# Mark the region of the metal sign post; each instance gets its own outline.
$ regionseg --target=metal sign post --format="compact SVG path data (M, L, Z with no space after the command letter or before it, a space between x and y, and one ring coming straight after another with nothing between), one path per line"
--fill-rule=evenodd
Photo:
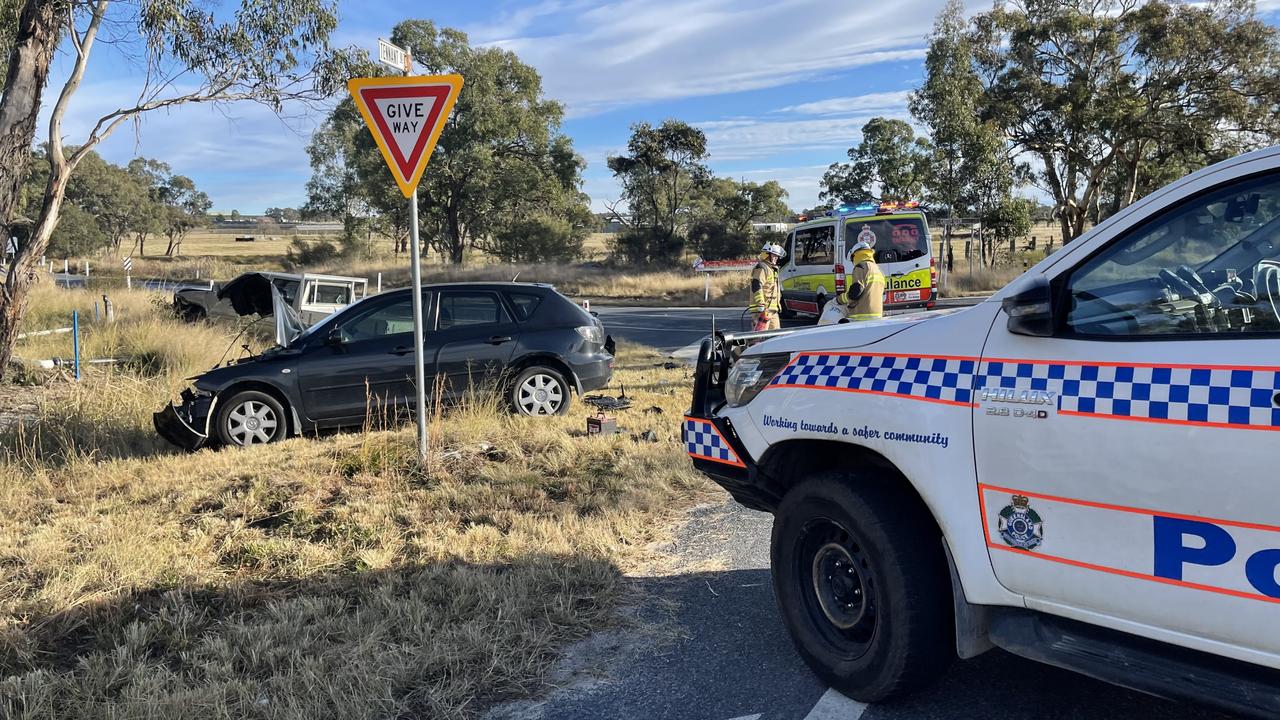
M397 184L410 203L410 246L415 355L416 411L419 451L422 458L427 458L425 370L420 244L416 188L462 87L463 79L459 74L446 76L355 78L349 81L348 88ZM412 63L408 51L379 40L379 58L386 64L409 72Z

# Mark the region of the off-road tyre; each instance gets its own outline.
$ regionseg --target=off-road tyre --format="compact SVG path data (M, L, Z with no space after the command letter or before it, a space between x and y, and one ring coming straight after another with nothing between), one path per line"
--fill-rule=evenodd
M572 398L569 384L560 372L550 367L539 365L535 365L524 369L518 373L508 389L508 403L515 414L530 416L564 415L568 411Z
M288 422L285 409L275 397L257 390L243 390L232 394L225 399L220 398L217 404L214 433L221 447L240 447L278 442L288 436Z
M798 653L823 680L852 699L874 702L908 694L935 681L955 658L952 594L943 545L934 521L916 497L890 477L821 472L788 491L774 516L771 553L774 593Z

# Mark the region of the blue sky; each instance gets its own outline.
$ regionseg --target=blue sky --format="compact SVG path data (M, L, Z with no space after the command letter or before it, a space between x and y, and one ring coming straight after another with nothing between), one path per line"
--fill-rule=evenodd
M867 120L878 115L907 118L907 93L921 81L925 39L943 0L615 0L509 0L419 3L343 1L336 43L371 48L398 20L417 16L468 32L473 43L507 47L541 72L547 96L563 101L568 114L563 128L588 162L584 185L596 209L619 195L604 159L624 150L631 123L677 118L700 126L708 134L711 168L718 174L755 181L778 180L790 192L789 203L796 210L816 203L819 179L828 163L842 160ZM216 210L258 213L270 206L301 206L310 172L305 147L318 116L296 113L282 120L260 106L244 103L221 108L187 107L150 114L136 126L124 126L99 149L111 161L122 163L138 154L166 161L210 194ZM114 109L141 88L141 70L104 45L75 99L66 126L66 142L78 143L97 117ZM55 71L64 75L70 63L64 52L56 61ZM51 105L61 82L54 82L45 100ZM971 11L986 9L989 2L972 2Z

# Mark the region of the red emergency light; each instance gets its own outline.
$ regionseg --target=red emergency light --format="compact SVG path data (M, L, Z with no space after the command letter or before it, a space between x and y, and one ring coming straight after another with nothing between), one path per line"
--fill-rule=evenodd
M915 209L921 205L918 201L913 201L899 202L896 201L892 202L883 202L879 204L879 212L891 212L899 210Z

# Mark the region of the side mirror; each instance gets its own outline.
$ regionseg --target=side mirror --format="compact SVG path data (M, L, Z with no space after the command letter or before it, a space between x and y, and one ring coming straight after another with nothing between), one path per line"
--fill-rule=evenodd
M341 346L345 342L340 329L341 328L335 327L331 328L326 336L325 344L331 346Z
M1050 337L1054 330L1054 321L1052 309L1052 295L1048 280L1041 276L1033 279L1018 292L1002 300L1002 308L1008 317L1007 326L1010 333L1040 337Z

